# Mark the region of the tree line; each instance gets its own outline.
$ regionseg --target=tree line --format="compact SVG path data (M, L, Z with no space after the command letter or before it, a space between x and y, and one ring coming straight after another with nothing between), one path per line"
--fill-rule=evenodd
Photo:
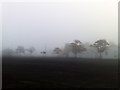
M78 54L83 52L86 51L87 51L87 49L83 43L79 40L75 40L71 43L66 43L64 47L64 49L62 49L58 47L54 48L53 51L57 56L61 55L67 57L68 57L70 52L72 52L75 56L76 59ZM94 43L89 46L90 47L92 47L96 49L99 54L99 58L102 58L102 54L106 49L107 48L108 48L110 44L105 40L103 39L101 39L94 42ZM25 54L26 51L30 53L31 57L32 55L36 50L34 47L31 47L26 49L22 46L18 46L16 49L15 54L16 52L17 56L22 56L22 54L26 55ZM3 52L5 52L5 55L12 56L12 54L13 50L11 49L7 49ZM47 51L44 50L44 51L39 52L44 56L47 54Z

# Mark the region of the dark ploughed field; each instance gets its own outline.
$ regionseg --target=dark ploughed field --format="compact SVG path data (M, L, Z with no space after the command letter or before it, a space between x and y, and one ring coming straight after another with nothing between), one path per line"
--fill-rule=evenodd
M2 84L2 88L44 88L48 87L47 88L84 88L117 88L118 86L118 60L100 59L89 59L71 58L38 58L34 57L30 58L26 57L3 57L2 60Z

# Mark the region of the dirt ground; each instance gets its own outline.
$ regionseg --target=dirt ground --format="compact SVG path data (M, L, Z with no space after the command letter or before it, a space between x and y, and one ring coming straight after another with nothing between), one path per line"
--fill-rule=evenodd
M118 86L118 60L102 59L91 59L73 58L40 58L32 57L34 58L22 57L3 57L2 62L2 86L3 90L5 88L117 88Z

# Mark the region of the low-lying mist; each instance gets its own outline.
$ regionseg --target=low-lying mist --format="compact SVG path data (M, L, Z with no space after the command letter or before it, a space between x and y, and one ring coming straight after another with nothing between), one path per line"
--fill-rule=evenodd
M3 48L2 55L3 56L7 56L14 57L12 56L19 57L66 57L73 58L71 57L80 58L102 58L106 59L104 58L117 59L118 57L118 46L103 39L99 40L96 41L96 42L92 44L88 43L84 43L79 40L74 40L74 41L70 43L66 43L63 48L60 48L60 46L58 47L53 48L55 49L50 49L44 48L42 51L32 46L27 48L23 46L19 46L14 50L10 48L4 49Z

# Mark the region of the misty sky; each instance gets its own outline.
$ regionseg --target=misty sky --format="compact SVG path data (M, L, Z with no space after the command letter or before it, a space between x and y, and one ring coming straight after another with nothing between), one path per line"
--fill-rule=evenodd
M71 42L76 39L78 39L83 42L88 42L92 43L97 40L100 39L105 39L109 41L112 41L116 43L118 42L118 11L117 2L114 1L116 0L91 0L91 2L88 1L90 0L85 0L85 2L83 2L83 0L79 1L81 2L41 2L37 3L33 2L31 3L26 2L20 3L6 3L2 4L2 10L3 15L2 20L3 48L10 48L14 49L18 46L21 45L27 48L31 46L33 46L41 50L45 48L46 45L47 49L52 49L55 47L63 47L65 43Z

